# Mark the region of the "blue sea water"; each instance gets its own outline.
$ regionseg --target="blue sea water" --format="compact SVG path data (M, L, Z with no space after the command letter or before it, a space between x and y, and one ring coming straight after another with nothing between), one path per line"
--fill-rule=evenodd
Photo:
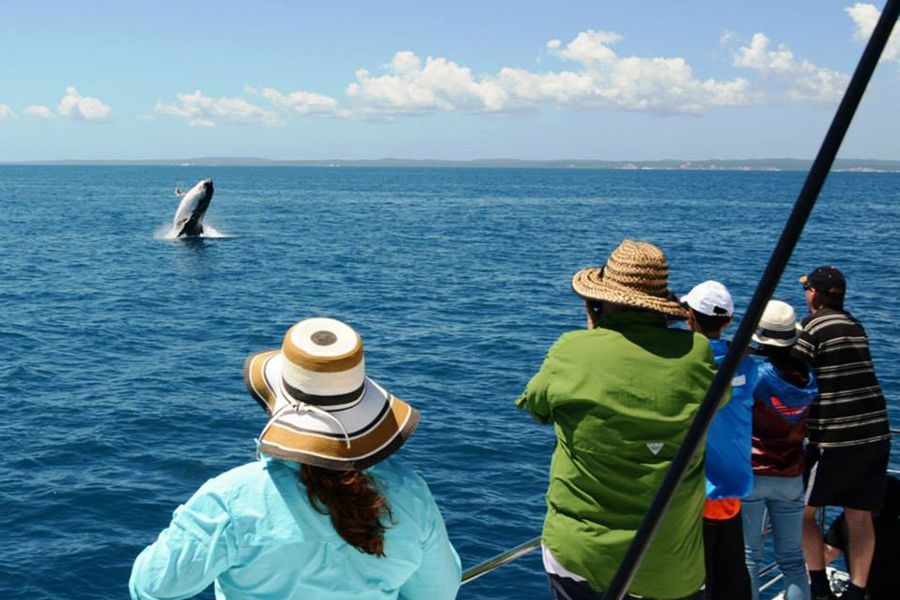
M400 454L428 479L466 568L539 534L553 433L511 406L559 333L585 325L581 302L570 292L570 276L583 266L600 265L624 237L654 241L668 253L673 291L684 292L702 279L719 278L731 288L739 310L746 306L803 181L804 173L465 169L112 167L0 167L0 396L0 598L125 598L132 559L168 523L172 510L210 476L254 458L254 440L266 418L244 389L241 368L247 353L278 346L287 327L301 318L325 314L348 321L364 336L369 375L422 410L422 424ZM900 328L895 315L900 289L900 174L832 173L776 295L804 312L797 276L822 263L838 264L849 279L849 307L866 325L894 427L900 425ZM460 598L511 599L547 597L539 554L534 553L463 588ZM212 176L217 188L206 220L222 237L193 240L163 239L178 201L171 189ZM900 463L897 443L891 463Z

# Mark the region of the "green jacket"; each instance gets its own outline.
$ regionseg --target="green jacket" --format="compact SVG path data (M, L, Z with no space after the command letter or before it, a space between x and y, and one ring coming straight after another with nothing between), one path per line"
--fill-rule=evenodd
M515 404L520 408L527 406L537 421L554 424L557 440L551 463L547 499L548 509L541 541L568 571L585 577L597 592L606 589L664 477L715 374L716 367L707 339L685 330L667 329L664 316L646 311L626 310L607 315L596 329L566 332L550 349L544 363ZM705 496L703 444L691 464L629 589L629 593L661 599L681 598L697 592L705 580L702 532L702 512Z

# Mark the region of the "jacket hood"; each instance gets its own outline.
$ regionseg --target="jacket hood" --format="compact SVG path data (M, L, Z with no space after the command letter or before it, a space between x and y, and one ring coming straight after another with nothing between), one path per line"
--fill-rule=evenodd
M809 372L809 381L805 387L799 387L787 382L775 367L769 362L764 362L759 366L758 371L759 380L754 391L754 397L767 404L786 420L792 424L805 417L809 404L817 397L818 389L813 373Z

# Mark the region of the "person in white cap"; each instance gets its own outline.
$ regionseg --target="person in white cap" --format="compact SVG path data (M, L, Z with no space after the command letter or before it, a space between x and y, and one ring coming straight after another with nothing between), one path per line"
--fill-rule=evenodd
M250 355L245 364L245 380L250 394L270 416L258 439L262 458L209 480L183 505L176 510L169 527L135 559L129 586L132 599L172 599L193 597L215 582L216 599L245 598L280 600L326 598L330 600L393 599L451 600L459 590L461 571L459 558L449 541L443 519L425 482L412 470L390 456L409 438L418 423L419 413L366 376L362 340L349 325L329 318L312 318L297 323L286 334L281 348Z
M741 498L749 494L752 488L753 477L750 460L751 448L751 414L753 403L752 391L756 380L756 365L750 357L743 357L732 380L732 398L714 416L707 434L705 471L707 500L705 504L703 524L706 571L705 600L748 600L751 596L751 584L746 566L741 511ZM733 300L727 288L721 282L710 280L697 285L681 299L688 312L688 328L709 338L716 364L721 364L728 350L728 343L722 339L723 332L731 322L734 312Z
M782 574L785 600L808 600L810 595L802 544L802 525L805 502L803 480L804 458L803 441L806 434L806 414L818 391L811 367L793 354L792 349L799 337L799 330L794 309L787 303L777 300L770 300L752 337L757 347L757 353L766 358L758 369L758 382L754 389L752 455L754 477L753 492L744 498L742 508L747 565L750 574L754 600L759 597L758 580L765 540L765 521L770 523L775 559Z

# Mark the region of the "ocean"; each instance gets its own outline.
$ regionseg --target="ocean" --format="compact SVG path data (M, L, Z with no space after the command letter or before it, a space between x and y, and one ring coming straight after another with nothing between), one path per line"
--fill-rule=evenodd
M560 333L585 326L582 303L570 290L571 275L584 266L599 266L624 237L652 241L668 254L671 289L682 294L702 279L720 279L731 289L739 313L746 307L806 175L799 172L761 172L391 168L0 166L0 396L0 598L125 598L132 559L168 524L172 511L209 477L254 458L254 439L267 419L243 387L242 362L249 353L279 346L286 328L303 317L332 316L354 325L365 342L368 375L422 411L421 427L399 454L426 478L445 516L450 536L466 568L540 534L553 432L512 405ZM837 264L848 277L848 307L866 326L894 428L900 426L900 330L895 309L900 290L900 173L832 173L775 295L805 313L798 277L819 264ZM497 600L548 597L538 552L463 587L460 598ZM213 177L216 189L206 220L218 237L184 240L164 239L178 202L172 189L189 187L203 177ZM900 465L900 444L894 443L892 466Z

